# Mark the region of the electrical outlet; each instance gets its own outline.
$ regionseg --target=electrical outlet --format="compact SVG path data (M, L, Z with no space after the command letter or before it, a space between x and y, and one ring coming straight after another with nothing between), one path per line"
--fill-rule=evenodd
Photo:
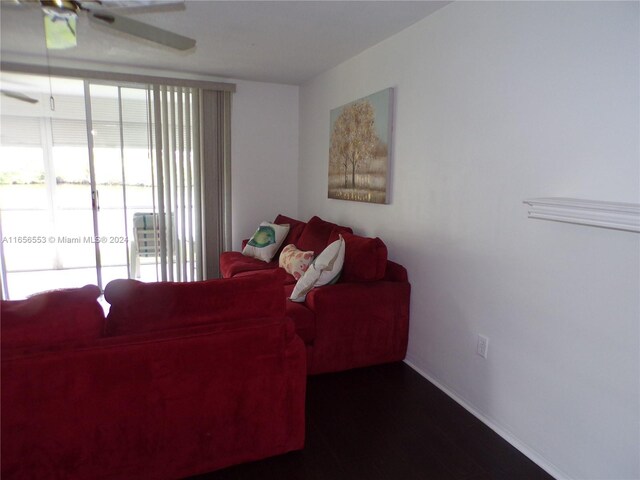
M487 337L483 335L478 335L477 348L477 354L481 356L486 359L487 358L489 341L488 337Z

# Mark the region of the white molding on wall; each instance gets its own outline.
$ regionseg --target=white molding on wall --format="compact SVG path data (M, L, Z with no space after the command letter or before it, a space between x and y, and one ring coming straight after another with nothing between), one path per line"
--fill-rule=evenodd
M479 420L527 457L555 479L560 480L570 480L572 478L548 460L534 449L518 439L516 436L497 422L478 410L453 390L417 366L408 354L403 362L423 377L432 383Z
M640 204L589 200L556 197L552 198L539 198L527 199L522 202L529 205L528 218L548 220L583 225L640 233Z

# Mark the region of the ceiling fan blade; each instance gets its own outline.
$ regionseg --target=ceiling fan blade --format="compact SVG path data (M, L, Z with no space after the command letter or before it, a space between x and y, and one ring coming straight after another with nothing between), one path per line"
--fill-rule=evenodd
M39 100L31 97L22 93L14 91L2 89L0 93L4 96L28 103L34 104L39 102Z
M194 47L196 43L195 40L160 28L122 16L116 15L104 10L91 9L89 12L90 19L115 30L135 36L179 50L188 50Z
M100 0L100 4L104 7L134 8L150 7L154 7L159 5L164 6L184 6L185 0Z
M185 0L80 0L81 9L86 11L105 10L109 10L116 9L118 13L122 14L137 13L156 13L176 11L183 11L186 9Z

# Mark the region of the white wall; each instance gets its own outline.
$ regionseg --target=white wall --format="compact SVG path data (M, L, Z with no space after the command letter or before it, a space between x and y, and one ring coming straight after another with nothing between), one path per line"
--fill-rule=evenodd
M274 219L279 212L297 219L298 145L298 86L254 82L236 81L237 90L232 99L232 241L234 250L240 250L242 239L250 237L261 221Z
M361 234L380 236L388 244L390 257L407 266L413 288L408 361L450 391L549 471L560 477L587 479L639 478L640 372L640 248L639 234L527 219L523 198L555 196L639 203L639 3L570 2L455 2L415 25L310 81L300 89L299 217L315 215L354 227ZM330 109L390 86L397 87L396 126L391 203L383 206L327 199L327 165ZM479 332L490 337L488 360L475 355L476 339Z

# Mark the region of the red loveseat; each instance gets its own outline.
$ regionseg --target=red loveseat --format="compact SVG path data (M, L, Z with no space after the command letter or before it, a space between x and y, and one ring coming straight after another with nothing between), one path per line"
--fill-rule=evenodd
M304 409L306 378L305 350L285 312L280 273L253 277L182 284L144 284L132 280L114 281L107 286L105 296L113 305L105 326L105 315L96 300L100 292L96 286L42 294L24 301L2 302L2 479L34 478L116 479L179 478L302 448L304 441Z
M313 251L317 255L340 234L345 240L345 261L341 276L336 284L315 288L308 293L304 303L297 303L287 300L285 314L295 322L296 332L303 340L307 349L307 374L317 374L403 360L407 349L409 321L410 286L405 267L387 259L387 248L379 238L365 238L352 234L351 228L337 225L315 216L306 223L279 214L273 223L290 225L289 232L281 247L291 244L304 251ZM248 277L264 270L283 270L278 267L279 253L268 263L244 255L240 252L223 252L220 258L221 275L226 278ZM283 297L290 297L296 281L293 276L287 274Z

